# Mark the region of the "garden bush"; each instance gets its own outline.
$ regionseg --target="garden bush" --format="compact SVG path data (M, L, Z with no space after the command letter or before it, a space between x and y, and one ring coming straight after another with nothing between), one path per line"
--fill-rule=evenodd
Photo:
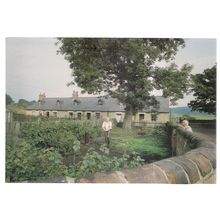
M62 120L60 121L52 121L30 122L26 122L22 124L21 131L21 138L23 138L29 143L34 146L44 148L48 148L52 147L56 149L60 153L63 155L73 154L79 151L80 142L87 143L91 140L100 135L101 129L97 123L88 121L77 122L73 121Z
M94 148L90 148L90 149L84 157L82 161L73 166L69 167L68 174L69 176L74 177L80 177L89 175L93 174L97 172L107 172L128 168L137 167L143 165L144 160L142 160L138 154L134 152L133 151L131 155L124 154L121 158L118 158L114 156L113 158L109 157L109 149L104 146L101 146L99 150L103 152L103 154L98 153Z
M67 174L67 167L63 165L62 161L62 157L56 150L51 148L47 149L43 149L37 148L26 142L22 141L18 145L12 142L11 138L7 137L6 144L6 182L15 182L28 181L37 180L56 177L63 176Z

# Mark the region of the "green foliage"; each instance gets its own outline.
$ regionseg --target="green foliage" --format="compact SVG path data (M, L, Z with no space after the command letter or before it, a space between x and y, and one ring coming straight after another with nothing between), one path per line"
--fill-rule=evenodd
M192 71L192 66L188 64L183 65L181 69L178 69L177 64L176 66L173 62L169 67L163 67L165 68L160 67L156 67L155 70L153 78L154 80L154 85L155 89L159 90L163 90L163 96L165 97L169 97L172 104L175 105L177 100L184 98L184 94L186 94L189 89L190 85L189 80L190 75L188 74Z
M26 181L27 180L32 181L66 175L74 177L80 177L92 174L96 172L106 172L140 166L145 162L139 155L151 155L163 157L167 157L168 153L166 142L166 138L165 130L159 127L150 129L147 137L138 137L133 130L125 131L119 128L115 129L112 133L112 140L109 148L104 144L97 146L97 143L92 141L88 144L94 144L96 148L82 149L86 153L83 155L80 151L82 147L89 147L84 144L85 135L91 140L101 135L100 125L95 122L82 122L62 120L60 121L51 121L27 122L22 124L20 138L11 137L7 136L6 147L6 180L9 182ZM67 167L63 164L66 156L73 156L74 159L72 165ZM120 154L112 154L116 148L122 151ZM83 143L80 143L81 139ZM76 160L75 156L78 156Z
M6 94L6 105L8 105L14 103L14 102L10 95Z
M17 104L17 105L25 108L29 106L30 105L34 104L36 101L28 101L24 99L19 99L19 100Z
M10 96L6 94L6 101L7 109L15 113L19 114L23 114L25 118L25 111L26 107L27 107L32 104L36 102L34 101L30 101L30 102L24 99L19 99L18 103L15 103Z
M8 137L6 143L6 182L15 182L35 180L46 178L56 177L66 175L67 169L62 162L62 157L56 150L52 149L40 149L35 147L24 141L20 142L22 143L15 144L13 140Z
M195 120L197 119L193 116L189 115L184 115L181 117L187 120Z
M10 103L12 104L7 105L7 109L14 113L19 114L23 114L24 116L25 112L25 108L22 106L20 106L15 103Z
M177 123L173 121L168 121L170 122L167 122L165 126L167 127L165 128L169 127L172 127L177 126Z
M86 144L87 142L88 144L89 140L92 140L97 137L101 135L102 129L101 131L101 126L100 122L96 121L83 121L85 120L80 121L76 121L72 122L68 120L63 120L65 121L60 121L59 124L60 129L64 129L69 131L73 133L72 134L76 136L78 140Z
M52 147L56 149L60 153L63 155L71 154L75 154L79 152L80 146L80 141L86 143L90 140L100 135L101 129L99 125L94 122L80 122L63 120L59 121L52 121L30 122L26 122L22 124L21 133L21 137L31 144L37 147L48 148Z
M38 179L42 175L43 178L62 176L65 176L67 173L67 168L63 165L62 158L61 154L56 151L57 150L51 149L44 149L40 150L37 156L37 158L39 162L38 170L41 170L41 174L38 175Z
M192 76L192 90L193 94L196 98L195 100L190 102L189 105L191 107L193 111L196 110L202 112L206 112L210 114L216 114L216 65L209 69L205 69L202 74L197 74Z
M74 166L69 167L69 173L68 175L72 177L80 177L89 175L93 174L97 172L106 172L128 168L137 167L143 165L143 161L137 153L133 152L130 156L126 154L124 154L121 158L113 157L109 157L109 150L103 146L102 146L100 150L101 151L105 153L103 154L98 153L95 149L91 148L90 149L83 159L83 160Z
M22 123L20 138L17 144L11 137L7 136L6 152L6 175L7 181L12 182L30 180L37 180L43 178L57 177L58 176L66 175L67 168L63 164L63 157L67 155L74 155L74 161L76 155L80 154L80 139L83 139L83 143L85 141L85 137L89 140L96 137L100 134L101 130L97 123L93 122L79 122L63 120L59 121L48 121L28 122Z

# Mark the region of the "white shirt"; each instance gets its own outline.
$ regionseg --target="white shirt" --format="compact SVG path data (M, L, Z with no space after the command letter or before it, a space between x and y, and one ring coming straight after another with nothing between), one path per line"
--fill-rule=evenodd
M112 122L110 121L106 122L105 120L102 125L102 127L104 131L108 131L112 129Z
M193 132L191 127L189 126L185 126L184 128L186 131Z

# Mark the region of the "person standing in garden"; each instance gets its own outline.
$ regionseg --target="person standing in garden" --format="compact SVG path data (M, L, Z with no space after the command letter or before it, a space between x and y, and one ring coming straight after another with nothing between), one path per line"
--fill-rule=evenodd
M102 125L102 129L104 130L105 141L109 146L110 141L109 137L110 139L110 131L112 128L112 123L108 117L107 117L104 121Z

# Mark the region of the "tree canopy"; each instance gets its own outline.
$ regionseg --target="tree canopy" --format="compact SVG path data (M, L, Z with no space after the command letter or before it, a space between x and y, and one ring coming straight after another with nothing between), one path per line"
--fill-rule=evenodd
M11 96L7 94L6 95L6 105L8 105L14 103L14 102Z
M33 104L34 103L36 102L34 101L28 101L24 99L19 99L18 102L18 106L25 107L26 107Z
M175 56L179 48L185 46L183 39L179 39L137 38L139 39L131 38L58 38L58 43L60 46L59 53L64 54L66 60L70 63L70 67L73 71L73 80L70 84L76 83L86 92L96 94L104 92L117 99L126 106L126 113L132 114L146 105L146 102L151 102L150 93L155 89L162 89L164 97L169 97L171 102L173 103L184 95L188 88L188 78L192 67L186 64L179 69L174 63L167 67L159 67L157 64L161 61L171 61Z
M192 75L192 89L193 94L196 98L188 104L193 109L191 110L196 110L202 112L206 112L210 114L216 114L216 65L215 65L211 68L205 69L202 74L200 73L201 74Z

